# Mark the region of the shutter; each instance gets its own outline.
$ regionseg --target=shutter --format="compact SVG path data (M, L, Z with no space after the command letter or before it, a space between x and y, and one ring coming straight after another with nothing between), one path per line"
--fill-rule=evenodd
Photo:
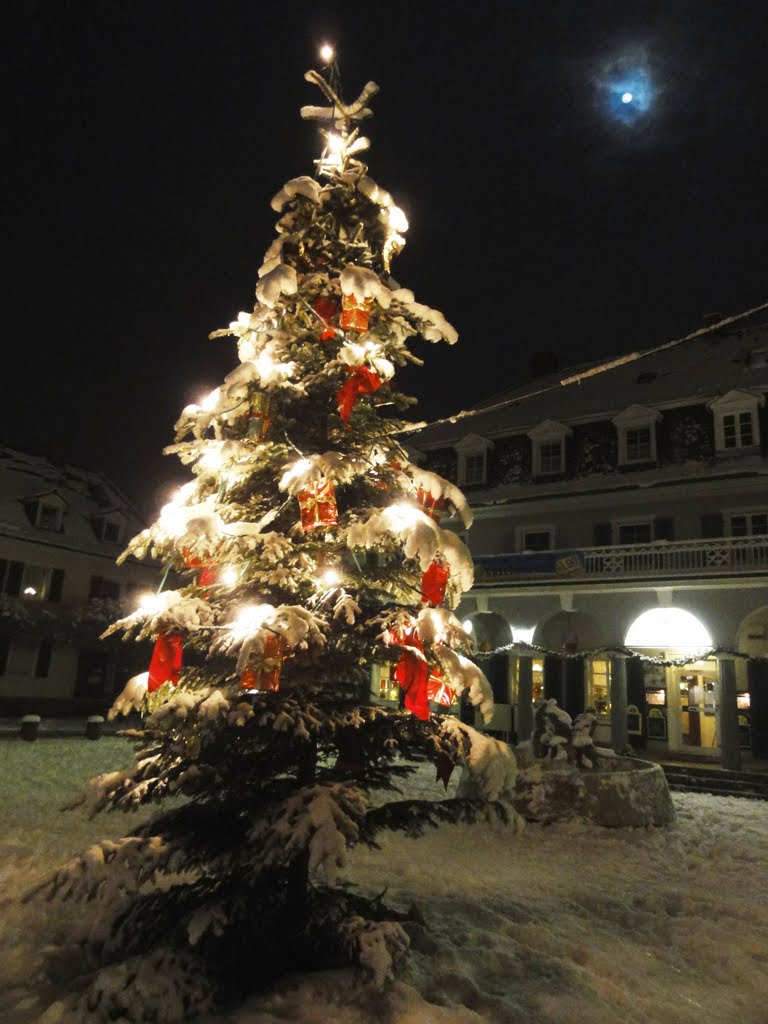
M24 568L23 562L9 561L4 590L6 594L10 596L18 596L20 592Z
M564 709L574 718L585 709L585 669L584 658L580 656L575 658L569 658L564 661L565 678L564 685Z
M608 546L612 544L612 527L611 523L596 523L593 528L594 542L594 546Z
M544 699L547 700L554 698L560 708L564 708L565 704L563 697L564 683L564 678L563 661L559 656L553 655L546 655L544 659Z
M34 674L36 678L46 678L49 672L52 653L52 645L50 641L42 641L38 649Z
M0 593L4 593L4 586L8 564L7 560L4 559L0 559Z
M5 674L6 670L10 644L9 638L6 636L0 636L0 676Z
M48 598L48 602L60 602L62 598L64 575L64 569L53 568L51 572L50 584Z
M706 513L701 515L701 534L702 538L724 537L723 516L719 513Z
M674 540L674 519L671 517L664 517L660 518L656 518L654 522L654 539L670 541Z

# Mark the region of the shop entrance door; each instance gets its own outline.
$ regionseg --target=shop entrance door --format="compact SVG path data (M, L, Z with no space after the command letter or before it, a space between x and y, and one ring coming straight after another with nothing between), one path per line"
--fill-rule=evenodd
M716 745L716 668L707 666L694 671L692 666L688 666L676 671L677 689L679 693L681 720L681 733L682 747L712 753Z

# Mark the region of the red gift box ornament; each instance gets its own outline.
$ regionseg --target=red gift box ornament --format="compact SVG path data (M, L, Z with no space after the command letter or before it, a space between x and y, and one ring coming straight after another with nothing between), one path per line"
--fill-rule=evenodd
M417 489L417 504L419 508L439 525L442 515L445 510L446 502L446 498L443 496L436 497L421 487Z
M247 416L248 421L247 436L252 440L262 441L267 438L272 420L273 402L271 396L263 393L258 393L251 398L250 407Z
M369 325L370 311L372 303L372 297L367 297L359 299L355 294L343 294L340 325L343 330L354 330L360 332L366 331Z
M347 380L341 387L337 393L337 400L339 415L343 422L347 423L359 396L376 392L383 382L375 373L364 366L354 368L347 366L347 371L350 375Z
M306 533L315 529L335 526L338 521L338 517L334 485L330 480L324 479L319 482L310 484L308 488L298 493L297 498L299 504L302 528Z
M445 681L443 670L438 666L432 666L427 682L427 696L428 700L439 704L443 706L448 707L452 704L455 696L455 692Z
M333 321L337 314L337 306L331 301L324 298L319 298L313 305L313 309L323 322L323 328L319 337L321 342L325 342L334 338L336 331L332 325Z
M182 551L185 567L192 569L199 569L198 586L202 588L214 585L218 580L219 567L216 562L209 559L205 560L196 556L192 556L190 550L185 547ZM201 595L205 600L209 595L205 593Z
M147 692L153 692L159 689L165 682L169 681L177 685L182 665L182 637L178 634L159 634L156 640L148 672Z
M402 635L393 637L394 643L405 646L394 669L392 675L404 692L404 706L421 720L427 720L430 714L428 704L427 687L429 675L429 668L426 661L418 654L423 651L423 646L415 627L405 629Z
M241 676L240 685L243 689L278 692L282 665L284 658L284 644L282 636L270 633L265 638L262 653L262 660L256 671L247 666Z
M433 606L441 606L444 602L450 566L435 560L430 565L422 577L422 586L421 601Z

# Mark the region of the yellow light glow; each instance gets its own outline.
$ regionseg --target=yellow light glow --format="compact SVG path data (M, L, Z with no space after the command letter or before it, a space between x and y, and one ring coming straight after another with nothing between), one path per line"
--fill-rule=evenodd
M332 567L325 568L320 575L320 579L327 587L331 588L337 586L341 581L341 575L338 570Z
M205 411L213 411L217 407L220 394L219 388L216 388L203 398L201 400L199 404Z
M712 647L712 641L709 633L702 623L691 613L683 609L672 607L652 608L640 615L631 625L624 642L626 646L635 648L670 649L684 649L688 651L705 651Z
M233 636L238 639L244 639L255 633L272 614L273 608L268 605L248 605L241 608L237 617L230 627Z
M328 43L323 43L320 48L319 53L321 59L326 65L332 62L335 56L335 51L332 45Z
M473 625L470 619L466 619L462 624L462 628L466 634L470 635L473 631Z
M237 581L239 577L239 571L233 566L227 566L222 571L219 578L221 583L227 586L233 586Z
M208 447L199 460L199 464L204 467L209 469L216 470L220 469L222 462L222 456L220 448L216 447Z
M142 613L148 615L157 613L162 608L162 600L158 594L151 592L145 592L137 596L137 610Z
M328 133L327 138L327 149L330 154L337 157L342 153L345 144L343 137L335 133Z

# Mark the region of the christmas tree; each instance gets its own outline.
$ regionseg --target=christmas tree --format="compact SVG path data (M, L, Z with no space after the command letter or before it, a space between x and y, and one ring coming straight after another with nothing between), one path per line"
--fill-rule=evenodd
M324 95L324 105L302 108L302 117L318 124L324 145L315 176L291 179L273 198L278 230L260 269L254 309L211 337L235 336L240 363L202 403L183 409L172 451L194 475L123 555L160 558L166 568L162 589L107 631L155 641L149 672L131 681L112 712L142 711L134 766L93 780L88 797L95 812L161 802L164 808L119 842L103 842L64 867L40 889L49 896L95 901L104 909L81 945L93 978L84 1002L89 1020L150 1017L161 1001L186 1019L224 993L231 999L285 971L357 961L379 985L392 975L408 950L407 914L338 880L347 849L394 828L416 837L428 826L492 815L505 820L515 764L507 748L439 710L460 699L489 719L493 705L487 680L468 656L467 637L450 609L472 582L472 559L456 533L439 525L443 512L471 524L465 498L453 484L412 464L401 440L408 399L392 385L396 366L419 361L408 348L409 338L456 342L454 328L390 277L390 262L404 244L406 217L359 159L369 143L359 130L378 87L369 82L354 103L343 102L332 62L326 74L306 73ZM472 780L471 798L407 800L401 785L424 762L432 762L445 786L454 765L464 766ZM369 698L372 667L389 664L405 708L377 706Z

